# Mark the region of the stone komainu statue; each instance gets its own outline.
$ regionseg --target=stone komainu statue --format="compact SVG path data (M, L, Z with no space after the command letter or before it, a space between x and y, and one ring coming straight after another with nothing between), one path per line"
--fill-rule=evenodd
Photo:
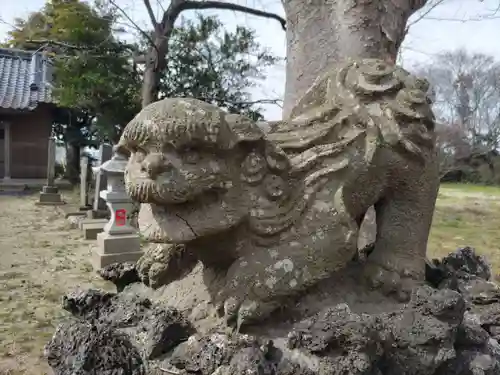
M428 84L399 69L376 59L345 63L318 80L295 107L290 120L274 123L269 134L265 135L256 124L246 117L226 113L216 107L194 99L164 99L145 108L127 125L119 146L131 152L126 177L127 190L132 198L142 203L139 218L141 230L150 241L171 244L163 258L145 255L139 265L146 280L149 268L163 268L164 283L175 279L192 269L197 260L202 262L207 285L215 303L223 309L228 322L242 323L264 317L275 309L283 298L294 295L328 277L346 265L356 253L359 227L368 208L375 206L378 231L374 249L368 259L365 276L375 285L404 299L414 282L424 278L426 246L438 188L434 120L427 95Z

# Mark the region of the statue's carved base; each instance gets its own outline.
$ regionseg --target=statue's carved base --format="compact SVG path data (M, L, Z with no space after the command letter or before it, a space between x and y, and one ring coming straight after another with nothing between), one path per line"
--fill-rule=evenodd
M207 303L199 266L188 276L165 287L153 291L137 281L130 267L122 267L126 272L119 272L114 268L110 279L122 288L127 282L133 282L117 294L94 291L75 293L64 298L64 308L78 318L76 322L61 325L46 349L49 362L57 374L71 374L85 369L88 361L97 367L81 374L103 374L110 370L120 368L123 374L178 374L233 375L249 373L272 375L327 374L366 375L445 375L499 374L500 369L500 346L497 340L500 329L500 288L489 280L489 267L469 249L463 249L443 261L427 265L427 283L414 288L409 303L403 304L359 284L359 264L354 264L331 280L326 281L259 324L245 327L244 333L234 333L215 313L215 308Z

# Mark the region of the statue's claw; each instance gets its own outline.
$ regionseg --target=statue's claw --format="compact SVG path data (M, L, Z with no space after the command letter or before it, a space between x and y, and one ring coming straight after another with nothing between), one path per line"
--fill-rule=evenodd
M148 286L155 289L168 284L180 278L191 270L196 265L197 259L192 253L186 251L185 247L181 245L163 244L151 244L147 249L142 257L138 260L136 268L143 283Z
M242 326L253 323L261 321L269 317L270 314L277 310L280 305L278 302L273 301L265 302L261 301L245 300L240 306L238 313L237 324L237 330L239 331Z
M219 312L224 318L226 325L233 328L238 332L240 332L241 327L253 323L260 321L266 318L279 307L279 304L275 302L260 302L248 299L242 301L235 297L229 297L221 304L219 304Z
M238 312L241 305L241 303L238 299L234 297L229 297L231 298L226 299L223 304L223 312L224 320L227 326L233 327L237 325L238 316Z
M388 268L379 264L368 261L364 270L364 277L371 288L381 290L383 294L393 296L400 302L408 302L410 298L412 290L417 284L417 280L411 278L411 274L408 270L403 270L400 272Z

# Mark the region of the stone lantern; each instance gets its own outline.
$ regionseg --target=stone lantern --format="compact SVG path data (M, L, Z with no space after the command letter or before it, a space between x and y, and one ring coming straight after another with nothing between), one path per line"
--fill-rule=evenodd
M116 262L135 262L142 256L142 252L140 248L140 237L135 228L130 225L130 216L134 207L133 202L127 194L125 189L124 174L125 168L127 164L127 158L115 148L112 158L97 168L100 173L106 174L107 180L107 189L100 192L100 196L106 203L111 213L111 217L104 227L104 231L97 235L97 248L93 249L92 262L95 269L99 269Z

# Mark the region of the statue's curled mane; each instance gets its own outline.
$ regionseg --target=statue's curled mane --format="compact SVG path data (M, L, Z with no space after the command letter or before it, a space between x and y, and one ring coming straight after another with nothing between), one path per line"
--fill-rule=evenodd
M353 148L362 153L365 165L371 165L376 150L380 147L389 147L419 163L425 163L425 153L432 152L434 145L434 118L431 108L431 102L427 95L429 86L426 81L415 78L401 68L390 66L385 62L373 59L369 60L347 62L319 78L296 105L288 120L275 122L267 136L275 145L285 151L290 158L290 176L303 179L303 196L294 198L295 209L304 210L313 193L325 183L335 178L340 181L334 200L339 215L346 215L342 197L342 180L346 176L339 176L352 165Z

